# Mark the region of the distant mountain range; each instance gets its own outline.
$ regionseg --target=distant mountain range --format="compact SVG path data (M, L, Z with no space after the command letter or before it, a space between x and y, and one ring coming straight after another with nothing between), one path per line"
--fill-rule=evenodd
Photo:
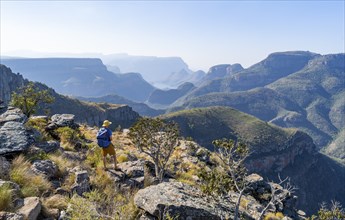
M179 57L166 57L144 56L133 56L125 54L112 54L110 55L105 55L101 56L101 58L111 71L120 71L123 73L132 72L136 72L141 74L145 80L149 82L156 87L161 88L175 88L185 82L197 83L206 73L199 71L195 73L189 69L188 65Z
M121 74L108 71L106 67L100 59L92 58L34 58L30 59L26 58L16 59L5 59L1 59L1 63L9 67L15 72L21 73L24 77L34 81L41 82L53 88L58 92L65 95L82 96L102 96L110 94L116 94L134 101L145 101L155 88L143 79L139 73L131 73Z

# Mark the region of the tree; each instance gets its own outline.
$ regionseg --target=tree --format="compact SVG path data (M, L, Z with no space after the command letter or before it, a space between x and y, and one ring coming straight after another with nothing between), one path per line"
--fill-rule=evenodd
M234 185L235 190L239 193L239 196L236 203L235 211L234 220L238 219L239 208L242 196L248 184L245 177L247 176L247 171L244 165L244 161L249 155L249 149L245 144L236 142L232 140L223 139L219 140L212 141L213 143L218 150L218 155L222 162L225 167L229 173L231 178Z
M20 108L27 117L29 117L36 112L38 108L40 103L50 103L54 102L54 97L50 94L48 90L40 90L33 82L29 82L26 86L22 87L17 91L19 92L14 92L12 93L11 104L12 106Z
M179 143L178 134L178 125L173 122L169 123L165 123L162 119L156 118L140 118L130 129L130 137L136 147L142 152L149 156L153 161L155 165L155 174L159 181L162 182L164 175L166 171L166 166L169 159L172 153Z
M285 195L285 197L280 194L277 194L278 189L274 186L273 182L272 181L270 185L271 191L271 198L270 200L261 212L260 215L259 220L263 219L264 216L267 211L272 211L274 212L276 210L270 210L270 208L274 206L275 203L282 203L283 201L288 195ZM284 187L282 188L285 189L288 194L290 194L294 193L297 188L292 185L291 182L290 177L286 177L286 178L282 180L279 174L278 175L279 183L275 183L280 187Z
M213 143L218 150L218 156L222 162L223 167L227 171L229 178L230 176L231 182L224 177L220 178L219 179L220 175L217 176L218 180L217 184L231 183L234 187L226 186L216 186L222 188L227 187L227 189L232 188L240 194L236 202L235 209L234 219L238 220L239 208L242 196L250 184L247 179L248 175L247 170L245 166L245 160L250 156L249 149L246 145L232 140L222 139L213 141ZM279 183L270 182L271 194L271 198L260 214L259 219L262 219L266 212L267 211L271 211L272 206L276 203L282 202L296 190L296 188L290 184L290 178L288 177L282 180L278 174L279 179ZM288 193L282 194L277 193L276 185L282 188Z

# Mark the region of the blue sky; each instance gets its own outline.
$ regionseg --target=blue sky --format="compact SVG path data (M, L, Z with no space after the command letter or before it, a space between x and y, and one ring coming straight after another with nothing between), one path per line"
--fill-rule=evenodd
M1 55L20 55L20 51L25 50L53 53L101 53L105 54L120 53L127 53L131 55L170 56L180 56L194 70L201 69L205 70L214 65L224 63L239 63L247 67L260 61L272 52L296 50L306 50L322 54L335 53L344 53L344 35L345 5L344 1L7 1L1 0L1 36L0 41Z

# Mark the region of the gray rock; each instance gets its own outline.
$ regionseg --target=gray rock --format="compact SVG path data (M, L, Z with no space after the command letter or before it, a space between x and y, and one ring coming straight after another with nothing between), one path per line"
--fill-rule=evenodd
M44 176L48 179L50 179L56 176L58 171L58 167L57 166L53 161L49 160L37 160L35 161L34 161L31 167L31 169L34 173L39 174Z
M52 123L56 125L58 127L63 127L67 126L73 128L78 127L75 123L75 115L71 114L56 114L51 117Z
M183 220L186 219L219 219L229 217L226 213L233 213L234 207L232 203L228 201L217 201L213 198L205 196L200 190L189 185L178 182L164 182L157 185L147 187L138 191L134 198L135 204L140 208L159 219L163 219L168 215L171 217L176 217Z
M10 164L6 159L6 158L0 156L0 178L8 179L10 168Z
M259 175L255 173L253 173L246 177L246 180L248 183L249 184L245 191L246 194L248 194L252 195L255 199L259 201L263 200L263 198L266 198L268 201L270 198L270 196L262 196L265 194L271 195L271 188L269 184Z
M202 161L208 163L210 162L210 152L205 148L201 147L199 148L198 148L196 152L196 156Z
M11 107L8 107L7 111L4 113L0 115L0 126L6 123L7 122L18 122L23 124L24 123L27 121L27 118L20 109Z
M47 153L55 151L60 148L60 143L57 141L46 141L48 142L37 143L36 146L41 149L45 152Z
M8 212L0 211L0 220L24 220L24 216L22 214L12 213Z
M41 211L41 203L38 197L28 197L24 199L24 206L20 208L17 212L18 213L23 215L25 219L30 220L36 220L38 216Z
M90 179L87 171L83 170L85 171L80 171L75 173L76 177L74 185L72 185L71 190L72 193L76 193L80 196L82 196L84 192L86 192L90 191L90 186L89 181Z
M24 206L24 199L20 198L18 198L13 201L13 202L15 209L18 209Z
M25 128L23 124L19 122L15 122L9 121L11 122L7 122L2 126L0 128L0 155L25 151L32 144L33 140L28 133Z
M41 116L31 116L30 119L37 120L38 119L42 119L46 121L48 121L48 116L42 115L44 116L39 115Z
M142 160L139 160L135 161L130 161L122 163L121 162L118 166L128 177L133 178L140 177L144 176L144 163L146 163Z

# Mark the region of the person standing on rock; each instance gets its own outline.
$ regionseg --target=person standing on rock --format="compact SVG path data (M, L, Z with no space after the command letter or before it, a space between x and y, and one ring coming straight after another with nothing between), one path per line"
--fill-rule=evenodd
M102 128L98 131L97 136L98 145L102 148L102 152L103 158L104 169L107 170L106 162L106 158L108 154L113 157L114 169L117 170L117 165L115 148L111 141L112 141L112 132L109 128L109 127L112 123L111 121L105 120L102 125Z

